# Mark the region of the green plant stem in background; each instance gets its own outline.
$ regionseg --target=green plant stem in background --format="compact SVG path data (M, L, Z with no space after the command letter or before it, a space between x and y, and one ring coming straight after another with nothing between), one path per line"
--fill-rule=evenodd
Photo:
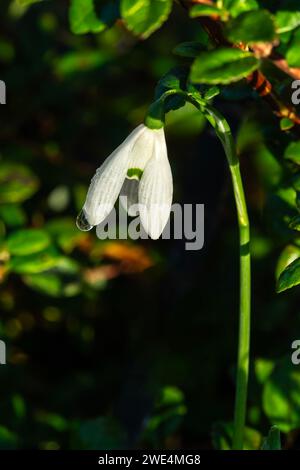
M247 395L249 368L250 334L251 306L251 274L250 251L250 237L249 222L243 186L240 171L239 161L236 153L236 149L229 125L223 116L222 116L213 108L206 108L207 118L214 127L218 136L222 143L228 160L232 181L237 212L239 228L240 244L240 306L239 329L238 355L236 385L235 411L234 422L233 449L243 449L243 441L246 415Z

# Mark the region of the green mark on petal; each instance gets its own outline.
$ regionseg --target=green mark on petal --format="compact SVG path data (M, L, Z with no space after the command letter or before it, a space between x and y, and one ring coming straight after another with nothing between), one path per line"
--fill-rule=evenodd
M143 173L143 172L144 171L139 168L129 168L127 172L127 177L131 179L136 179L140 180Z

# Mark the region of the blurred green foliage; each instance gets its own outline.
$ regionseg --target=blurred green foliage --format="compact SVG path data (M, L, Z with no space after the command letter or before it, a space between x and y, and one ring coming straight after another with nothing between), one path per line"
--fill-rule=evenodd
M196 59L191 72L196 82L228 84L208 91L235 129L252 222L253 302L252 363L245 449L280 448L279 429L285 448L299 448L300 410L300 368L290 362L291 344L300 330L299 297L297 287L277 295L275 289L282 291L300 282L299 253L299 144L289 129L293 129L291 122L280 122L241 79L259 66L268 71L268 67L252 55L235 50L210 52L212 46L202 28L174 1L145 2L136 16L133 1L60 1L2 0L0 8L0 78L7 84L7 104L1 107L0 152L0 338L7 343L7 365L0 366L0 448L71 449L158 448L230 448L232 436L233 380L236 356L238 260L234 206L222 149L193 108L178 101L170 103L170 109L181 108L167 116L166 131L175 187L175 202L205 203L205 248L200 252L185 252L184 241L99 241L94 233L79 232L75 225L92 174L107 156L142 119L155 93L181 83L168 70ZM218 13L224 22L231 18L226 30L228 39L254 41L280 38L280 49L292 66L299 66L299 14L297 2L225 0ZM290 77L273 69L269 72L279 93L290 88ZM268 28L251 28L256 20ZM203 13L198 7L191 16L199 18ZM213 54L218 54L218 66L216 70Z

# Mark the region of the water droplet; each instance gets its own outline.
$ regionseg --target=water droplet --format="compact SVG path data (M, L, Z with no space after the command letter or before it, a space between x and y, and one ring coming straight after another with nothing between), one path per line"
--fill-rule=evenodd
M77 217L76 222L76 224L79 230L84 231L88 231L92 229L94 225L90 225L86 217L84 210L81 210Z

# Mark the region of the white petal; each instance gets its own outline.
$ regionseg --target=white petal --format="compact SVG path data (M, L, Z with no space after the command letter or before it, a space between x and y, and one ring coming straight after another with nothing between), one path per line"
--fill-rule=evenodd
M92 225L97 225L105 219L112 209L118 196L126 176L131 156L131 151L136 141L145 130L145 126L140 124L126 139L104 162L97 170L91 182L83 209L85 215L88 222Z
M127 211L129 216L134 217L138 215L138 195L139 181L136 179L130 179L126 178L122 187L120 195L120 202L123 208Z
M153 240L159 238L169 219L172 202L173 190L173 185L171 169L168 159L165 138L163 128L157 131L154 144L153 154L146 166L140 182L139 191L139 209L141 222L145 230Z
M130 168L138 169L143 171L147 163L151 157L153 153L155 138L156 140L158 131L150 129L143 124L144 130L140 135L138 139L135 142L133 146L131 151Z

